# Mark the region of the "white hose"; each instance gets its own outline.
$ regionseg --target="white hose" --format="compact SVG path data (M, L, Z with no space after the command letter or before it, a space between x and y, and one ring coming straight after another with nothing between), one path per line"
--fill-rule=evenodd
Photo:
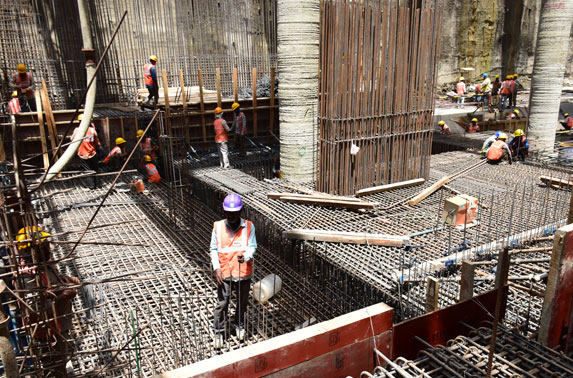
M568 55L570 34L573 17L573 0L544 0L542 3L534 62L529 111L528 136L532 150L538 154L545 155L552 153L555 140L555 133L558 121L561 93L564 73Z
M312 180L316 164L317 128L316 117L318 109L319 41L320 0L277 0L277 36L278 70L280 82L279 88L280 108L279 112L280 124L280 147L281 169L287 179L298 182L307 182Z

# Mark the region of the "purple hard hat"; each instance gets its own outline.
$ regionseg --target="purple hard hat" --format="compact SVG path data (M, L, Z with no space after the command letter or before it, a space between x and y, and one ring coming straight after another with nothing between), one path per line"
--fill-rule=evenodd
M226 211L232 212L236 212L241 210L243 206L242 200L240 196L234 193L233 193L226 196L223 203L223 209Z

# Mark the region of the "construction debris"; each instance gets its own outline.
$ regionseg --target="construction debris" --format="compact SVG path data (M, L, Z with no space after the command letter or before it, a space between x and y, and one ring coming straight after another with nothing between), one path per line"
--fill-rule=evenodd
M289 239L307 240L319 242L327 242L349 244L363 244L384 246L393 247L400 247L410 240L408 236L400 236L351 232L349 232L302 229L292 229L282 233L283 237Z

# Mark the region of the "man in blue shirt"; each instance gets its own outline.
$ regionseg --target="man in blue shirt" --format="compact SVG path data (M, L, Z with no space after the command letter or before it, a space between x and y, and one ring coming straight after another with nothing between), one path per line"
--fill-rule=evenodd
M154 55L149 57L149 62L144 67L144 76L146 88L148 89L149 95L147 101L143 102L141 108L143 111L145 106L150 106L150 102L152 98L154 99L153 106L154 110L157 106L158 98L158 85L156 68L155 66L157 62L158 58Z
M513 133L514 137L509 144L509 146L512 150L514 156L518 159L524 161L528 153L529 147L529 143L527 139L524 134L523 130L518 129Z

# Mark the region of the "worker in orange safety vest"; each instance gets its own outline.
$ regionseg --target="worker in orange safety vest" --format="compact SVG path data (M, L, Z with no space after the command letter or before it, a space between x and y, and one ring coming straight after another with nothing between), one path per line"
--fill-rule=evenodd
M449 127L445 122L445 121L442 120L438 122L438 126L440 127L442 135L443 134L451 134L451 131Z
M103 157L102 149L95 126L90 119L90 124L82 141L78 149L77 155L80 159L80 163L85 170L97 172L99 160ZM92 176L92 183L89 189L97 189L97 176ZM80 127L76 127L73 132L71 138L73 140ZM81 122L83 119L83 114L80 114L77 119Z
M501 85L501 91L500 110L505 110L508 104L508 101L514 90L515 83L513 80L513 75L507 75L505 80Z
M507 156L509 164L512 164L512 154L510 149L506 142L508 137L505 133L501 133L497 139L493 142L486 146L486 157L489 163L496 164L502 161L505 156Z
M564 120L561 122L560 122L562 126L563 126L565 130L571 130L573 127L573 117L572 117L567 113L565 113L564 116Z
M31 72L27 72L27 67L23 64L17 64L17 70L14 74L12 84L19 97L20 105L23 112L36 111L36 104L34 94L34 84Z
M153 108L156 109L159 96L158 91L158 84L156 68L156 64L158 59L156 55L150 55L148 63L144 65L144 81L149 93L147 100L141 104L141 110L143 111L145 107L149 107L151 106L150 102L153 97Z
M473 118L469 126L469 131L467 131L471 133L475 132L479 132L479 127L477 118Z
M215 118L214 125L215 137L215 141L217 146L220 162L220 166L224 168L229 168L228 147L228 132L230 132L230 129L226 122L223 118L223 112L222 108L218 107L214 110Z
M104 160L104 164L108 165L108 170L113 169L118 169L120 165L122 165L124 161L122 160L128 155L123 150L126 141L124 138L118 137L115 141L116 145L109 153Z
M152 159L149 155L145 155L143 160L145 161L145 168L147 176L147 180L152 183L158 184L161 180L161 176L158 172L157 167L152 163Z
M238 302L235 310L234 324L237 338L242 341L245 337L245 331L244 327L251 279L253 274L253 258L257 248L255 228L252 222L241 218L241 212L243 205L241 197L233 193L226 196L223 203L223 209L227 218L214 223L210 246L210 256L215 278L217 282L217 288L218 302L215 309L213 326L215 335L214 346L217 350L222 348L225 337L229 335L230 325L227 324L227 315L231 292L234 288Z

